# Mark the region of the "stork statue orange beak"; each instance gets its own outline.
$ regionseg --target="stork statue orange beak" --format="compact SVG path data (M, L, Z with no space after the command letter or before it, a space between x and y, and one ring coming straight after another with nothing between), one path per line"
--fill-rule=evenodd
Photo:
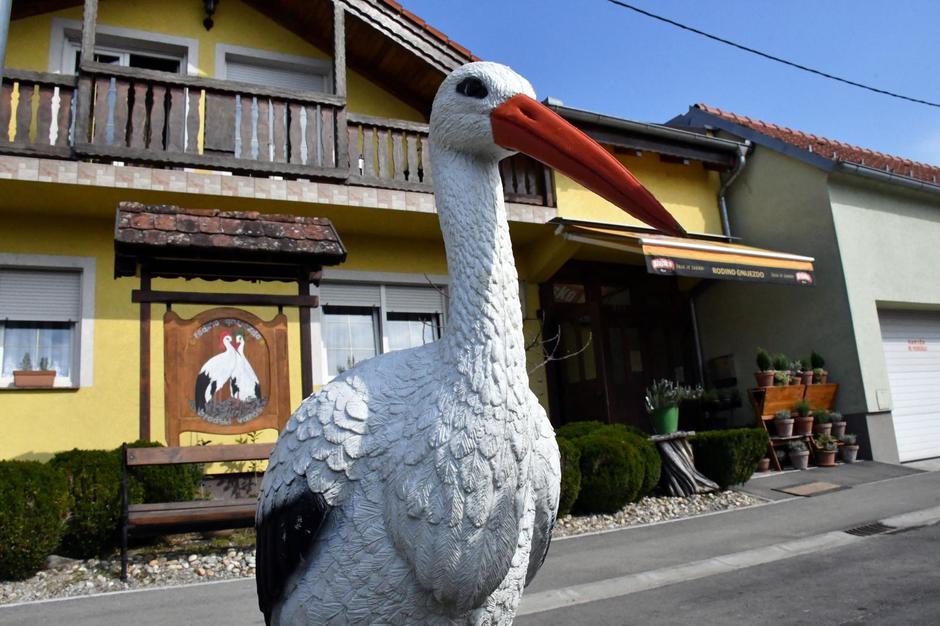
M685 236L686 232L675 219L623 164L591 138L542 104L522 93L512 97L491 112L491 122L495 143L505 148L522 152L559 171L653 228L671 235Z

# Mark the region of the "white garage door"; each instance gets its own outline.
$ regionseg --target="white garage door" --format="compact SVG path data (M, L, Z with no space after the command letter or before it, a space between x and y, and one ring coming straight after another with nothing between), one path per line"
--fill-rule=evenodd
M940 456L940 312L900 311L880 311L879 315L893 406L892 412L901 462Z

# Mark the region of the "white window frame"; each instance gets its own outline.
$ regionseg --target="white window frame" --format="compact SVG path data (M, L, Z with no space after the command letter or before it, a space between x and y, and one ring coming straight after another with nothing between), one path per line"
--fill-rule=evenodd
M138 52L154 56L163 56L167 58L180 59L181 74L198 75L198 40L153 32L98 24L96 28L96 51L107 52L112 54ZM80 49L82 21L54 17L52 21L49 57L49 72L74 74L73 64L75 51Z
M372 272L345 270L324 270L324 282L331 283L360 284L380 287L380 305L376 308L377 326L380 354L389 352L388 339L383 329L388 312L386 302L386 288L397 286L426 287L430 289L436 288L446 293L449 278L445 275L433 275L381 272ZM312 371L314 385L325 385L335 377L329 374L327 366L327 350L323 338L324 312L322 304L311 312L311 353L320 357L314 359ZM439 313L441 331L446 327L447 306L446 298L442 293L442 305ZM330 302L328 306L347 306L362 308L361 304L337 302ZM319 288L311 287L312 295L319 295Z
M215 78L222 80L227 80L227 66L229 55L254 59L259 59L273 65L294 66L301 66L311 72L323 76L323 83L327 87L322 93L330 94L334 93L333 80L333 66L330 60L313 57L285 54L266 50L227 44L216 44Z
M56 377L54 388L69 388L90 387L93 383L93 359L95 304L96 259L91 257L0 253L0 269L35 269L55 271L76 271L80 273L81 287L80 320L76 321L73 336L72 360L69 377ZM13 377L0 376L0 389L13 388ZM3 345L0 341L0 362L2 362Z

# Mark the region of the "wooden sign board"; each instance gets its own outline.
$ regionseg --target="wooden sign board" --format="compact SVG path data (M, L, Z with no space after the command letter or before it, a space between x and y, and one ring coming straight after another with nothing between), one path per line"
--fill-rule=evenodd
M183 319L171 310L164 315L164 341L166 436L168 445L178 447L180 432L198 432L220 434L239 434L267 428L282 429L290 415L289 378L286 316L279 314L267 322L248 312L233 308L215 308L201 313L191 319Z

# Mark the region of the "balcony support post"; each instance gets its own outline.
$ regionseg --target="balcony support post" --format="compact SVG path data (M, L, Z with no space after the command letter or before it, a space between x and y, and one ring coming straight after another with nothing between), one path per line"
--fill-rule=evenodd
M75 143L84 143L89 141L89 136L92 94L92 77L80 69L78 87L76 96ZM98 0L84 0L80 62L80 67L94 62L95 36L98 4Z
M0 0L0 77L1 79L5 68L5 56L7 45L9 30L12 5L12 0Z
M336 167L340 169L349 169L348 156L348 137L346 99L347 95L346 74L346 45L345 22L346 11L345 4L342 0L334 0L334 39L333 62L334 94L338 97L343 99L343 103L336 111L336 127L335 131Z

